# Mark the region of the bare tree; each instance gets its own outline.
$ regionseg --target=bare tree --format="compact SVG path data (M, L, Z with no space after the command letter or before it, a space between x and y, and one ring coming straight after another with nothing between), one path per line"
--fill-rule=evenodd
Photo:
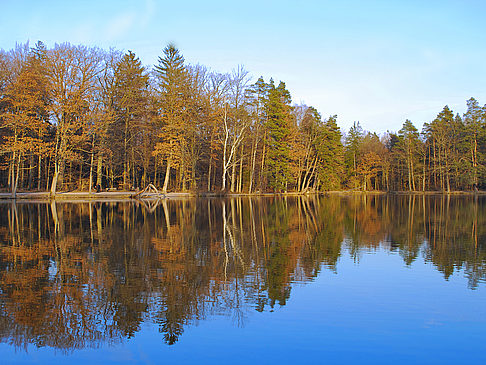
M236 154L239 147L245 136L245 133L250 124L250 119L244 117L244 102L245 92L249 79L248 72L240 65L235 71L234 69L228 80L229 88L229 93L228 98L224 104L223 119L223 134L222 138L223 150L222 179L222 191L226 190L226 179L230 168L232 169L231 182L232 190L234 190L235 182Z

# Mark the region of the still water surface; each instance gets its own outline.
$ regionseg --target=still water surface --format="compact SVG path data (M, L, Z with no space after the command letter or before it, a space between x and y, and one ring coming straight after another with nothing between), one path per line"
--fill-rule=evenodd
M321 197L166 200L155 204L128 202L57 203L0 203L0 357L2 363L233 363L259 363L486 364L486 199L478 197L406 196Z

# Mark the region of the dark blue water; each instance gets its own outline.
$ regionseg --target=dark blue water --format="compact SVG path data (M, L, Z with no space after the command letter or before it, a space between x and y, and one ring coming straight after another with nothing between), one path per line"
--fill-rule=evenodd
M486 200L472 197L360 197L344 197L168 201L150 206L136 203L30 204L0 205L0 351L3 363L135 363L148 364L171 363L259 363L482 364L486 363Z

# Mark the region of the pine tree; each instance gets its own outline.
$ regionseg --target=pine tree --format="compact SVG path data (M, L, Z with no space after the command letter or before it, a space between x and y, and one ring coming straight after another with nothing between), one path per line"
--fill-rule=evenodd
M337 124L337 115L332 115L319 128L318 138L316 142L318 154L320 162L318 172L319 179L324 190L339 189L341 185L344 164L343 157L343 146L341 141L342 137L341 132Z
M447 105L443 109L431 123L424 125L424 131L427 137L431 150L430 157L432 161L432 168L434 179L434 186L442 190L450 191L450 181L451 149L457 141L455 140L451 129L454 121L454 115Z
M415 181L415 170L417 166L419 154L420 143L418 130L417 129L410 120L407 119L398 133L400 140L398 148L402 153L403 157L407 164L406 168L407 172L408 180L408 189L411 191L416 190Z
M251 193L256 184L262 190L263 176L263 168L265 160L265 148L266 132L264 128L266 119L265 110L265 101L267 97L269 85L265 83L263 77L260 77L255 84L252 85L248 88L246 97L250 112L251 123L250 130L250 135L252 139L251 156L251 162L248 193ZM257 155L260 145L262 146L261 151L260 177L258 185L255 182L255 177L257 169Z
M357 179L357 169L358 157L360 146L364 137L364 133L362 128L358 122L354 122L348 133L345 138L345 150L344 159L347 171L348 186L355 188L357 187L359 183Z
M476 191L479 187L479 179L482 174L484 167L481 163L482 158L480 148L481 142L484 143L485 133L485 120L483 111L476 99L470 98L467 102L467 110L463 118L466 132L465 141L468 151L468 157L466 160L470 167L470 171L467 175L469 185L473 187Z
M155 145L154 154L166 160L166 169L163 187L163 192L167 191L172 167L180 169L180 175L184 175L184 161L187 147L186 132L186 127L187 116L186 103L188 99L188 75L187 70L184 64L184 59L177 48L170 43L164 50L164 57L159 57L159 62L154 69L154 75L156 79L158 90L158 100L160 124L159 142ZM183 189L186 187L183 181Z
M267 143L268 152L267 165L267 174L270 187L275 191L279 192L287 190L290 174L289 166L290 156L290 149L289 145L291 122L291 97L283 82L280 82L276 88L272 80L270 80L268 96L266 103L266 113L267 117L266 124L266 128L268 132Z
M115 163L115 169L123 164L123 186L126 189L135 184L135 150L141 139L140 134L146 126L144 123L147 109L148 94L148 76L138 57L133 52L129 51L122 58L117 65L115 72L114 97L115 123L111 126L112 132ZM117 153L117 149L123 153Z

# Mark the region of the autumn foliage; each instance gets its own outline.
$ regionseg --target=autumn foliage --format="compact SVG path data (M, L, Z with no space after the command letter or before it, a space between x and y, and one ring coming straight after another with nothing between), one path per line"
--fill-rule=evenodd
M335 114L324 119L314 107L293 104L291 95L284 82L265 81L261 76L254 84L248 72L241 65L227 75L213 71L204 66L187 64L181 52L173 45L166 46L154 67L145 66L135 53L62 43L49 48L39 41L34 47L19 45L14 49L0 52L0 188L14 195L19 191L49 191L54 196L58 190L92 191L95 186L99 189L141 189L152 183L163 191L206 191L242 193L273 192L317 192L346 189L369 191L477 190L485 188L486 132L485 109L472 97L467 103L467 112L462 116L445 107L433 121L426 122L421 132L407 119L398 133L390 132L381 135L363 130L358 121L346 134L340 131Z

